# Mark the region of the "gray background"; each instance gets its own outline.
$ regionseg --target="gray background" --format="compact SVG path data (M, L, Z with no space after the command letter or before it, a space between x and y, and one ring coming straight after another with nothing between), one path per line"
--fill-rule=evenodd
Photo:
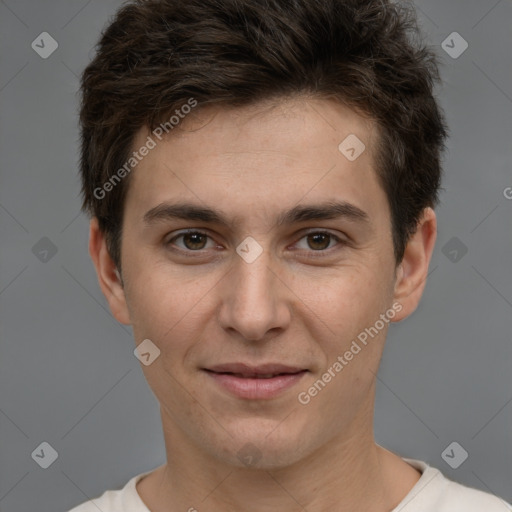
M79 211L77 103L78 76L90 59L101 29L121 3L117 0L0 0L1 39L0 208L1 259L0 264L1 351L0 364L0 508L1 512L64 511L108 489L118 488L135 474L152 469L166 461L157 402L143 377L130 329L118 324L109 312L87 252L88 220ZM512 111L511 1L416 1L423 30L442 58L443 85L438 92L452 132L445 160L446 172L441 204L437 211L440 229L423 301L408 321L391 327L379 377L375 424L377 442L403 456L422 459L443 471L451 479L492 492L512 502L512 386L511 382L512 254L512 201L505 196L512 184L510 143ZM60 45L48 59L42 59L30 46L42 31L48 31ZM58 452L58 459L47 469L42 469L30 455L45 440ZM452 469L440 455L455 440L470 454L458 469ZM455 30L470 44L466 51L454 60L440 45ZM40 252L49 248L46 236L58 251Z

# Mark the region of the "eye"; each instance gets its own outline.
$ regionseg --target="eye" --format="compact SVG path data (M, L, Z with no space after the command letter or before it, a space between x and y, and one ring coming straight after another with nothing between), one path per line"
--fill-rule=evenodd
M344 245L345 243L342 239L332 233L323 231L316 231L305 234L300 240L306 240L306 247L299 247L299 249L308 251L317 252L327 252L327 250L332 248L331 242L334 241L339 242L334 245Z
M312 231L301 237L295 245L301 251L306 251L311 253L320 253L316 255L312 254L312 257L320 256L324 253L330 253L330 250L337 245L346 245L346 242L332 233L324 231ZM176 248L180 251L189 253L194 252L200 253L202 251L213 248L218 246L212 240L210 247L207 240L212 238L203 231L193 229L179 233L165 242L165 246L171 246L172 249ZM301 240L305 240L305 244L301 247ZM176 242L181 239L181 243ZM333 241L338 243L333 244Z
M165 245L176 245L180 249L186 251L192 252L196 252L213 247L206 247L207 239L211 238L207 234L201 231L195 230L190 230L185 232L180 233L167 241ZM174 242L182 238L183 246L180 246Z

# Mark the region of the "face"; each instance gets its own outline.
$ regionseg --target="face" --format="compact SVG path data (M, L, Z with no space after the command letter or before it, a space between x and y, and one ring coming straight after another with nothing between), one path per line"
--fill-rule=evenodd
M167 434L229 464L242 465L241 456L250 455L260 467L277 467L294 463L331 442L370 428L375 379L389 322L400 320L410 308L397 303L397 276L393 251L389 205L373 166L377 131L373 124L342 105L325 100L290 99L273 106L260 104L249 108L225 109L206 108L182 121L181 127L156 144L132 172L125 205L121 254L124 287L107 297L117 319L132 325L137 345L148 338L161 354L142 370L161 406ZM366 145L357 159L340 143L352 134ZM134 146L142 146L150 133L142 129Z

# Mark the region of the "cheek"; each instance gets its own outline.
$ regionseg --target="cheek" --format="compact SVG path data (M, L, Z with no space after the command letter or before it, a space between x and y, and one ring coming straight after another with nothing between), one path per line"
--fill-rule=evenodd
M375 272L361 271L351 274L350 278L334 280L315 295L316 304L307 303L318 315L321 320L316 319L316 325L322 327L313 335L325 356L324 361L325 367L321 368L313 387L302 391L316 393L314 401L319 417L329 418L329 423L334 431L355 414L357 409L371 390L380 362L389 323L382 320L380 315L390 309L391 284ZM326 382L325 387L319 380Z
M179 340L186 340L185 333L193 337L194 326L201 326L201 319L205 319L205 308L208 303L208 291L212 289L216 281L212 275L201 277L188 277L182 272L171 271L162 265L152 265L147 264L135 266L129 269L131 279L127 279L126 297L132 318L132 323L136 340L150 338L159 346L163 348L172 340L173 346L180 345Z
M294 291L301 301L310 311L310 316L319 322L324 324L329 339L335 337L341 342L355 335L369 323L373 324L380 314L386 310L389 298L392 292L391 284L381 269L361 265L336 269L336 272L318 274L313 278L306 276L294 280Z
M140 271L131 282L127 295L134 320L132 324L136 345L148 338L160 351L157 358L149 366L141 366L147 381L161 403L171 411L178 409L184 398L187 404L191 396L183 393L183 386L186 386L186 373L190 370L187 366L189 352L200 342L208 314L205 308L208 307L208 292L213 284L202 286L202 281L172 277L168 277L163 271Z

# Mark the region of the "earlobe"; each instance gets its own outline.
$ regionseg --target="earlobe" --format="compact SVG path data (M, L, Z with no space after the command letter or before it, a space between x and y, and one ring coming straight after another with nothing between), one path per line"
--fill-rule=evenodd
M435 243L437 231L436 217L433 209L429 207L424 210L423 214L418 223L417 230L410 238L407 244L402 261L397 269L394 294L394 300L400 303L403 306L400 312L392 321L401 321L413 313L416 309L419 303L425 287L429 266Z
M108 251L105 237L99 228L97 219L93 218L90 223L89 242L89 253L95 267L100 287L109 304L113 316L121 323L127 325L131 325L122 279Z

